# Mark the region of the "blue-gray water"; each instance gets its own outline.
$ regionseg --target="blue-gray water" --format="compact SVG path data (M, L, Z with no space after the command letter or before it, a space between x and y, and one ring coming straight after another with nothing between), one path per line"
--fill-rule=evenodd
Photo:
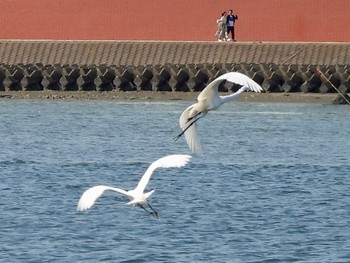
M45 101L1 100L0 105L0 207L1 214L0 262L318 262L350 262L350 171L349 138L350 122L348 106L305 104L234 103L226 105L200 120L199 129L204 153L204 157L194 157L188 166L178 169L162 169L155 172L149 185L150 189L157 189L151 200L152 205L160 214L159 220L150 217L142 209L124 205L128 201L115 193L105 193L88 212L76 212L76 205L82 193L91 186L103 184L129 189L134 187L150 163L162 156L175 153L188 154L189 150L183 138L176 142L171 139L179 132L178 117L191 102L146 103L141 102L93 101Z

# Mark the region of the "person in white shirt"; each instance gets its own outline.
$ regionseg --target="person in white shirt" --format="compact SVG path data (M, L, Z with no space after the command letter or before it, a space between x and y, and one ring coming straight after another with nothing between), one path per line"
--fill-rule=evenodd
M226 41L227 37L227 23L226 18L227 20L226 13L227 15L226 11L222 13L220 18L216 21L218 26L218 28L215 35L218 39L218 41Z

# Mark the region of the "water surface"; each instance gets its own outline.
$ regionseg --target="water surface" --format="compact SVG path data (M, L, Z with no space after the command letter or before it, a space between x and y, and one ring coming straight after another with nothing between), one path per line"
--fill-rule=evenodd
M125 205L127 200L113 193L105 193L88 212L76 212L76 205L82 193L91 186L103 184L129 189L134 187L151 162L165 155L177 153L186 154L190 153L183 138L173 143L172 138L179 132L178 119L187 102L56 101L0 100L0 203L1 215L0 260L6 262L350 262L350 213L349 206L350 164L348 135L350 128L349 107L331 105L260 103L236 103L227 105L201 119L198 127L205 156L194 158L186 168L156 170L149 185L150 189L157 188L150 202L160 215L159 221L149 217L143 210Z

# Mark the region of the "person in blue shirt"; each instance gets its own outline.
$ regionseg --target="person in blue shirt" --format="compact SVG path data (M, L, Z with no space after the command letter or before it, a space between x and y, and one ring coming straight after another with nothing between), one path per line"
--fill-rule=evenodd
M238 15L235 13L234 13L232 9L228 11L227 20L227 34L228 36L231 31L232 41L236 42L235 35L235 21L238 20Z

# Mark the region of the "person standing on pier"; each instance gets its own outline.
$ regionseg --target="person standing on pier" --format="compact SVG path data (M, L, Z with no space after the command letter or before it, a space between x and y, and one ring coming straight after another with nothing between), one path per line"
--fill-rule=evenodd
M227 36L231 32L232 41L236 42L235 33L235 21L238 20L238 15L235 13L234 13L232 9L228 11L227 20Z

